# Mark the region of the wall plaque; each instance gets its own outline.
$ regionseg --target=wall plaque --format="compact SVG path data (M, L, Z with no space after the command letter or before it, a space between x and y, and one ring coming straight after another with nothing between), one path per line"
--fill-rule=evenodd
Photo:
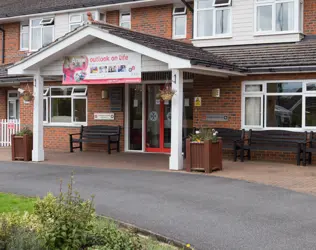
M115 116L114 113L94 113L94 120L114 120Z
M110 106L110 111L113 112L120 112L122 111L123 101L123 88L121 87L113 87L109 88Z
M207 114L206 117L206 121L211 121L215 122L216 121L220 121L224 122L228 121L228 116L223 114Z

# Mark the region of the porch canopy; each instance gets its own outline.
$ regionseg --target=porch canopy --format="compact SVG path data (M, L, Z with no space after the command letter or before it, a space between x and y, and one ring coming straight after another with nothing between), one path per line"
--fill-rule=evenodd
M173 170L179 170L183 168L182 149L183 91L183 72L187 72L210 75L221 77L227 77L237 75L243 75L243 69L239 68L218 56L186 43L133 31L104 23L93 21L88 24L82 26L60 38L18 62L8 68L8 76L12 75L17 76L28 76L33 78L34 89L33 126L33 150L32 157L33 161L44 161L43 132L43 87L45 77L62 76L62 59L66 56L72 55L80 50L83 46L89 46L96 39L107 44L112 44L117 48L121 48L124 52L129 51L141 55L142 61L142 71L146 66L143 58L150 58L164 64L166 69L172 71L172 87L176 92L172 99L171 118L171 152L169 168Z

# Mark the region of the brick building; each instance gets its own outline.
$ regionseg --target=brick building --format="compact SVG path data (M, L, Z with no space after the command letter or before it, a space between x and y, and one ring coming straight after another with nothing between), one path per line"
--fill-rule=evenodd
M4 36L0 37L3 58L0 75L0 119L19 119L22 126L34 127L35 143L38 147L33 160L42 160L44 149L69 151L69 133L78 132L80 126L103 124L122 126L121 149L125 151L154 152L171 152L171 162L175 169L181 169L181 138L191 133L193 127L224 127L238 129L280 129L294 131L310 131L316 128L316 72L316 47L314 18L316 11L316 4L311 0L264 1L250 0L230 1L202 0L186 3L179 1L126 1L116 0L110 4L91 1L83 7L74 2L60 5L46 1L44 11L35 4L22 2L15 6L5 5L0 11L0 27ZM125 54L136 59L131 62L139 65L138 77L108 81L109 75L95 81L75 84L65 80L65 58L120 56ZM178 91L171 102L163 102L155 97L167 82ZM293 155L279 152L257 152L254 156L261 158L291 160ZM35 93L32 102L24 102L17 88ZM100 120L96 115L114 113L114 120ZM202 107L194 107L194 97L202 97ZM87 150L102 150L105 146L87 145ZM207 117L218 115L225 117L225 121L215 121ZM91 12L95 21L88 25L86 11ZM220 90L220 97L212 97L213 89ZM114 92L121 96L119 104L113 98ZM36 81L44 85L37 89ZM113 65L105 64L108 71ZM36 95L43 92L43 96Z

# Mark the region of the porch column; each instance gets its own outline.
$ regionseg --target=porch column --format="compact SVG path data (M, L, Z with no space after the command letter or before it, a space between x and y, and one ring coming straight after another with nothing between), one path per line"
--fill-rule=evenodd
M40 161L44 161L44 146L43 139L44 135L43 122L43 86L44 84L43 79L40 74L39 70L38 73L34 75L34 86L33 91L34 95L33 114L33 142L32 161L38 162Z
M183 170L182 142L182 138L183 116L183 71L175 69L172 72L172 89L176 91L176 92L172 99L171 116L171 155L169 161L169 170Z

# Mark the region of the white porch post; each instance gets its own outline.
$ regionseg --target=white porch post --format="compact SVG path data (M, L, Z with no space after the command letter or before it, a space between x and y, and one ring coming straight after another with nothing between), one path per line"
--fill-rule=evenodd
M43 122L43 88L44 82L43 84L43 79L40 74L39 70L34 76L34 91L33 89L34 95L33 117L33 142L32 161L38 162L40 161L44 161L44 148L43 139L44 135Z
M182 142L182 137L183 115L183 70L173 69L172 72L172 87L176 92L172 99L171 118L171 155L169 161L169 170L183 170Z

